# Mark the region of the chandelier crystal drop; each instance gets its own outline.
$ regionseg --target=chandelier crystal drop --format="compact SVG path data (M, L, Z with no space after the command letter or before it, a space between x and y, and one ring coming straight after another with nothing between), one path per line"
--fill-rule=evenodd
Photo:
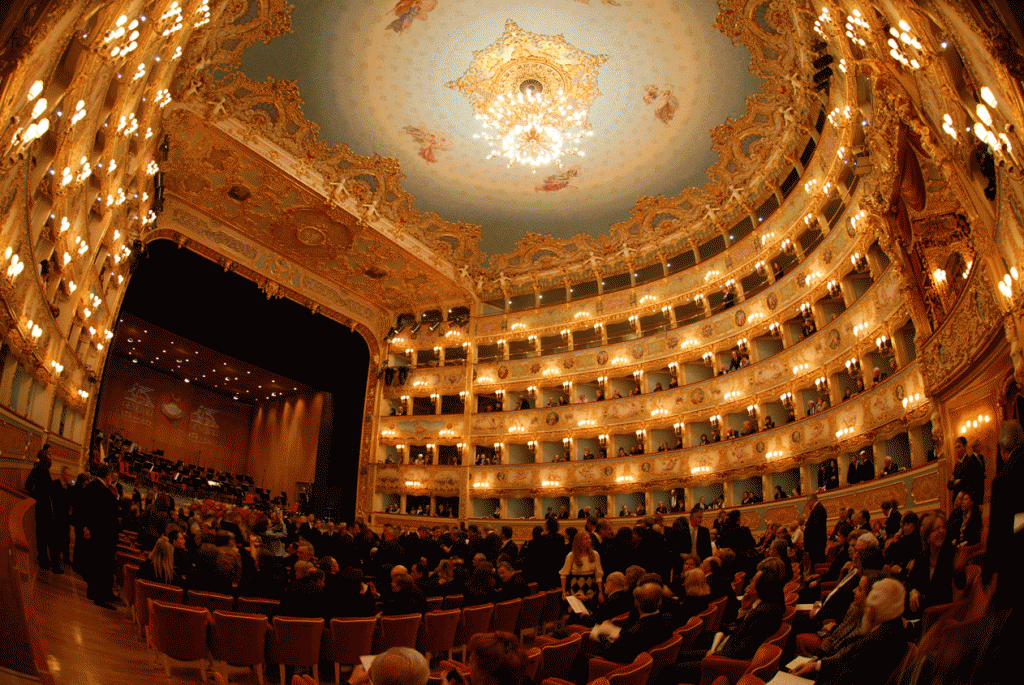
M482 122L484 132L473 137L487 139L491 149L488 158L501 157L506 158L508 167L519 164L535 169L553 163L562 168L561 158L565 155L585 156L585 152L578 147L582 139L593 135L586 118L586 112L575 107L561 90L551 97L531 88L516 94L498 95L476 118Z

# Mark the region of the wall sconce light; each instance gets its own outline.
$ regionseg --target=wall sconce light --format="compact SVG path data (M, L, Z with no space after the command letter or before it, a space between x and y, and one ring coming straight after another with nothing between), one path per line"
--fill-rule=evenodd
M790 391L780 395L780 400L783 406L787 409L792 409L794 405L794 396Z
M681 437L684 426L683 422L673 424L673 430L676 437Z
M436 393L432 393L430 396L431 400L435 403L435 406L440 400L440 395Z
M572 387L572 382L570 381L564 381L562 384L563 391L568 392L570 392Z
M396 451L400 457L404 455L405 445L403 444L396 444L395 447Z
M711 473L712 468L708 465L703 465L699 466L691 467L691 475L698 475L707 474Z
M635 371L634 371L632 375L633 375L635 381L638 382L642 379L644 372L641 370L637 370Z
M992 420L990 415L979 414L977 419L968 420L961 426L960 431L961 434L965 434L970 430L975 429L988 423Z
M435 444L429 443L427 444L426 445L426 449L427 453L429 456L433 456L435 448Z
M816 379L815 384L817 390L820 395L824 395L828 393L828 388L829 386L827 378L823 376Z
M861 363L859 359L854 357L846 361L845 365L847 370L850 375L860 372L861 368Z
M737 346L740 352L745 353L749 353L749 342L747 338L742 338L737 341Z
M884 356L892 355L893 349L891 340L887 336L883 335L876 338L876 346L880 354Z
M608 443L609 437L607 434L602 434L597 437L600 447L606 447Z
M782 329L780 324L777 322L771 324L768 329L770 334L775 337L781 337L782 333Z
M868 268L868 261L865 255L863 255L858 252L851 255L851 262L856 272L862 272Z
M755 269L758 274L763 277L767 276L767 269L766 265L764 261L758 261L755 265Z
M455 445L460 456L464 455L465 447L465 443L460 442Z
M533 440L527 442L527 449L531 455L535 455L537 448L537 441Z
M792 255L795 254L796 250L795 244L788 238L783 240L780 246L780 251L786 254Z
M842 294L842 288L841 284L834 280L830 280L827 285L828 291L831 297L836 298L840 297Z
M627 475L617 476L616 481L619 482L631 482L635 481L635 477Z
M473 483L473 488L485 488L489 485L485 482L479 482L479 481Z
M715 366L715 360L713 352L707 352L702 355L703 362L708 366L713 367Z
M747 413L749 418L755 420L757 419L758 408L758 404L747 405Z
M562 438L563 447L566 451L570 450L572 444L573 438L569 437Z
M697 293L694 297L694 302L699 304L703 302L704 297L702 293Z
M563 329L560 331L560 335L563 340L568 340L569 334L570 333L569 329Z
M494 448L494 452L496 457L500 458L502 453L503 447L503 443L497 442L493 444Z
M841 439L851 434L855 431L853 427L847 427L836 431L835 435L836 439Z
M810 367L810 363L806 363L800 364L794 366L792 370L794 375L798 375L803 372L808 370Z
M536 398L537 396L538 390L537 386L528 386L527 390L531 397Z
M805 321L813 318L813 311L811 306L809 302L805 302L799 306L799 312Z
M605 390L606 386L607 377L602 376L597 378L597 382L602 391Z
M552 480L545 480L541 482L543 487L556 487L560 486L560 482Z
M679 366L677 362L670 362L667 366L667 367L671 373L675 374L678 370L678 366Z
M766 459L771 460L777 459L785 455L781 450L775 450L773 451L768 451L765 455Z
M405 486L408 487L413 487L417 488L422 486L422 483L418 481L405 481Z
M712 415L709 420L711 425L714 430L719 430L721 423L721 415Z
M905 396L902 401L903 406L906 410L910 406L919 402L923 398L919 393L916 393Z

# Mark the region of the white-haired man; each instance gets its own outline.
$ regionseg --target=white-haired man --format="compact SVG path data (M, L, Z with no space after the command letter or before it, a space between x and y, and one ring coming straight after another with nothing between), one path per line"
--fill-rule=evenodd
M429 666L425 657L414 649L406 647L392 647L374 659L369 672L369 678L372 685L426 685L430 674Z
M885 683L905 656L907 649L906 633L902 618L905 598L905 590L901 582L887 577L875 583L867 597L860 632L864 635L833 656L812 660L792 670L794 675L816 675L817 685L853 685L857 683Z

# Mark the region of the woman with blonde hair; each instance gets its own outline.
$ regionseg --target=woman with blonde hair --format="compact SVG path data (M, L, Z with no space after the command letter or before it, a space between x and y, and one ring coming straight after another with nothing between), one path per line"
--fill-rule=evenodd
M147 559L141 564L137 574L137 578L154 582L181 586L180 575L176 572L174 564L174 548L166 536L161 536L156 542Z
M679 609L680 616L673 618L684 623L692 617L707 609L711 599L711 590L704 571L699 568L693 568L685 572L683 585L685 590L685 595L682 599Z
M572 550L566 557L564 565L559 572L563 597L571 595L582 597L584 601L592 603L595 598L598 602L603 601L602 583L603 571L599 554L593 548L589 533L584 532L573 537Z

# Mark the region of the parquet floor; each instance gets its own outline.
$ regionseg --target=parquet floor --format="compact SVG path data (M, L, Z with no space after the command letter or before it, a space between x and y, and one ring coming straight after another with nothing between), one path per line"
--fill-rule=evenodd
M78 575L69 569L62 575L54 575L48 571L40 571L35 586L35 602L42 645L57 685L109 685L128 683L141 685L194 684L200 682L200 672L195 664L171 662L171 679L167 678L162 665L156 661L155 653L147 647L131 617L130 609L120 604L114 611L101 608L85 597L86 585ZM228 676L231 683L256 684L255 674L245 668L228 667ZM269 685L278 681L276 667L264 681ZM208 667L207 676L212 680Z

